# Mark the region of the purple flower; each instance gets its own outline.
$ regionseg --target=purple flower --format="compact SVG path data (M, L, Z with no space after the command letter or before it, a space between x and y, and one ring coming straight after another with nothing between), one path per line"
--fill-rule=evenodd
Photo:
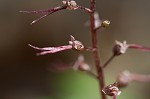
M28 44L29 46L42 52L38 53L36 54L38 55L42 55L54 53L66 50L74 49L79 51L84 50L84 46L83 45L80 41L76 40L75 39L71 34L70 39L71 37L71 41L69 41L69 45L60 46L56 47L47 47L41 48L34 46L30 44Z

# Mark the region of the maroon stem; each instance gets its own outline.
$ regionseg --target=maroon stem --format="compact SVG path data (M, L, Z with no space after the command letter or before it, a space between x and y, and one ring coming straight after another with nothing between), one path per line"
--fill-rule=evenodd
M100 59L98 49L97 45L98 47L97 39L97 35L95 27L95 21L94 17L95 9L95 0L91 0L91 5L90 9L92 10L92 13L90 13L90 18L91 28L92 42L92 47L96 50L93 50L93 55L95 62L95 63L97 70L99 83L100 89L100 93L102 98L100 99L106 99L106 97L104 93L103 94L102 90L104 87L105 86L104 82L104 78L103 67L102 69Z
M116 95L115 96L114 94L113 99L116 99Z
M114 59L115 55L112 55L106 62L102 67L104 68L107 67L108 64Z

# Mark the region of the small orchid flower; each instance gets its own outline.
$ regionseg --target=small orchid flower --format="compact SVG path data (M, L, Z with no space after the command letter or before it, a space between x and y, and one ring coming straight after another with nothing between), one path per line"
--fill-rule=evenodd
M114 56L115 55L119 55L127 53L126 52L129 48L133 49L137 49L143 51L150 51L150 48L149 47L145 47L137 44L127 44L126 40L125 42L124 40L123 43L119 41L115 41L115 45L113 49Z
M98 12L95 12L94 14L94 18L95 22L94 20L95 28L97 30L101 28L104 28L109 27L110 23L110 21L108 20L101 20L99 16ZM90 26L90 20L88 20L85 24L85 26Z
M28 44L29 46L42 52L38 53L36 54L38 55L42 55L54 53L62 51L67 50L73 49L79 51L84 50L84 46L83 45L80 41L76 40L75 39L71 34L70 39L71 37L71 41L69 41L69 45L60 46L56 47L47 47L41 48L34 46L30 44Z
M52 8L44 10L40 10L30 11L18 11L21 12L25 13L38 14L45 14L43 15L39 18L34 20L34 21L31 22L31 25L44 18L52 14L52 13L56 13L54 12L60 11L66 9L71 10L75 10L79 9L87 12L89 13L93 12L88 8L80 6L73 0L66 0L62 1L63 5L61 6L59 6Z
M111 96L113 96L113 99L116 99L116 96L121 94L121 92L117 86L117 82L113 83L115 84L111 84L107 86L102 90L104 94Z
M86 71L90 71L91 70L90 66L86 63L83 55L79 55L77 60L76 61L73 66L73 69L76 70Z

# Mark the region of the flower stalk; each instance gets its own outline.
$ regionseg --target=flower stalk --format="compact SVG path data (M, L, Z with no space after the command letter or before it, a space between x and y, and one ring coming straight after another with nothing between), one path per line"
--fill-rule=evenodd
M105 85L104 80L104 75L103 68L102 68L100 59L98 49L99 51L98 47L97 34L96 30L97 31L95 28L95 20L94 16L95 12L95 0L91 0L91 5L90 9L92 10L92 13L90 13L90 24L91 28L92 42L92 47L96 50L93 51L93 55L97 71L99 83L100 92L101 96L102 99L106 99L106 97L104 93L102 92L102 88L103 89Z

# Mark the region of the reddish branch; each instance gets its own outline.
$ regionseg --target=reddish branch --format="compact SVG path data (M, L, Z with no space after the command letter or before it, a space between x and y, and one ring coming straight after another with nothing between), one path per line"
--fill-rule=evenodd
M107 67L108 64L114 59L115 55L113 54L106 62L102 67L104 68Z
M95 27L95 20L94 16L95 10L95 0L91 0L91 5L90 10L91 8L92 12L90 15L91 30L92 40L92 47L95 49L97 49L93 51L93 57L94 55L95 64L97 69L99 84L100 88L100 92L102 99L106 99L106 97L104 93L103 94L102 90L104 87L105 86L104 82L104 78L103 67L102 69L100 59L98 49L97 35Z

